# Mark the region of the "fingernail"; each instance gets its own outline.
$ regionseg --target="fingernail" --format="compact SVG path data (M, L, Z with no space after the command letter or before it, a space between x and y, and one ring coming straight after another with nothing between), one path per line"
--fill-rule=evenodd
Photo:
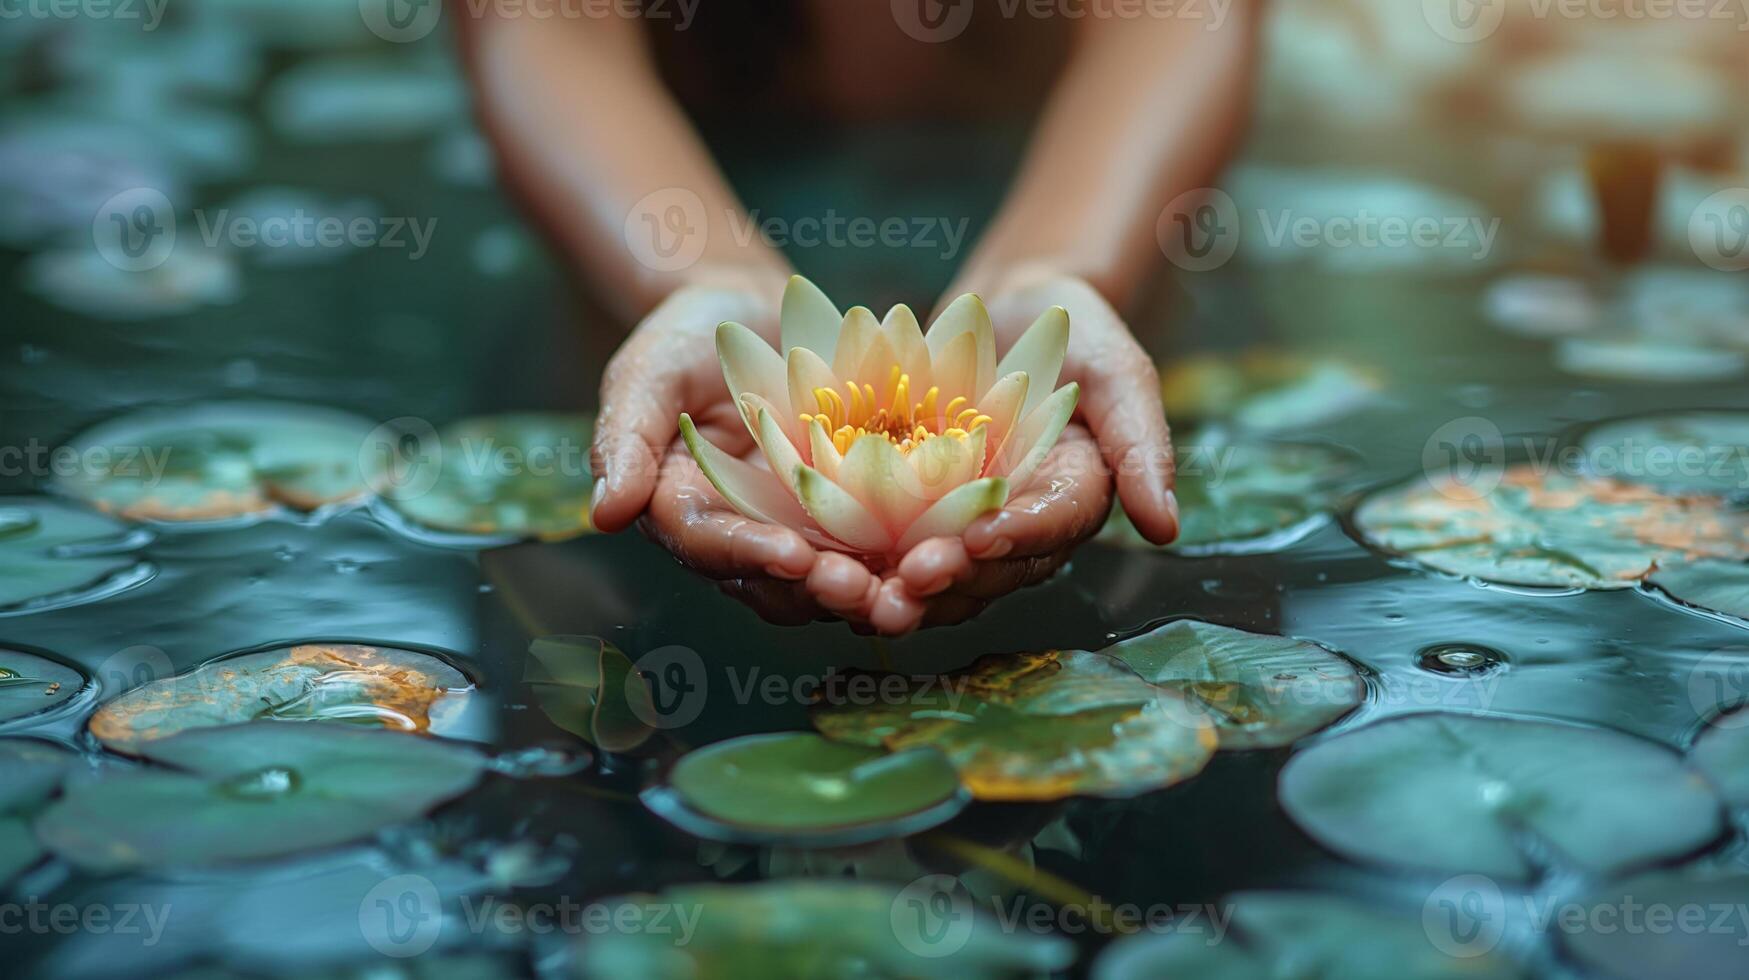
M1175 522L1179 520L1180 514L1178 500L1174 490L1167 490L1165 496L1165 501L1167 509Z
M605 475L596 479L591 489L590 515L591 523L596 523L595 516L606 495L607 480Z

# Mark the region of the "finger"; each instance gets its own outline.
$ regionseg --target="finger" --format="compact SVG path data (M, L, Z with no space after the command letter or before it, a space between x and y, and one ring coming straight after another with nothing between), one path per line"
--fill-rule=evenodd
M955 584L949 592L934 598L931 602L943 601L951 597L966 597L987 601L997 599L1023 588L1039 583L1049 578L1066 563L1071 553L1071 549L1065 549L1055 554L1024 558L977 562L971 573Z
M723 580L767 575L783 580L803 580L811 571L817 556L813 548L793 529L754 521L731 509L716 492L683 447L676 447L668 454L657 489L645 519L645 530L684 564L702 574Z
M1084 427L1069 425L1028 486L1000 510L971 522L963 536L965 549L972 558L981 560L1046 555L1072 546L1097 532L1108 516L1113 488L1096 444Z
M926 540L910 550L900 561L898 573L910 594L918 598L936 595L971 573L973 564L963 540L956 538L940 537Z
M909 594L900 578L892 577L882 581L870 609L868 621L878 632L888 635L900 635L911 632L921 624L925 610L922 602Z
M818 556L806 580L806 589L822 607L845 616L866 619L878 592L880 580L859 561L837 552L822 552Z
M1134 526L1149 540L1159 545L1171 542L1178 532L1177 502L1172 491L1174 467L1170 434L1163 408L1157 371L1142 349L1126 335L1105 345L1106 351L1082 364L1083 392L1080 405L1106 461L1115 476L1119 496Z
M603 374L591 459L596 479L591 507L591 519L598 529L610 532L626 528L648 505L660 477L658 465L678 431L678 415L691 407L728 399L705 397L725 392L713 349L695 342L679 343L666 330L637 330L610 360Z

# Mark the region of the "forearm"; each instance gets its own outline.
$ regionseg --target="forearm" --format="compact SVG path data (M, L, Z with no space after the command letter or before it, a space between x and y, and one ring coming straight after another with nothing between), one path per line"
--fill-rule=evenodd
M494 146L506 184L572 264L616 312L633 322L681 286L704 284L778 288L790 269L785 259L758 235L706 148L657 75L637 21L615 18L575 21L487 15L456 17L479 116Z
M1040 121L1019 174L995 220L959 277L964 289L995 292L1009 279L1036 270L1080 276L1120 308L1161 256L1155 240L1155 223L1162 209L1179 193L1209 184L1220 171L1246 125L1262 0L1234 0L1224 23L1212 31L1205 20L1171 18L1143 23L1113 20L1087 21L1076 49Z

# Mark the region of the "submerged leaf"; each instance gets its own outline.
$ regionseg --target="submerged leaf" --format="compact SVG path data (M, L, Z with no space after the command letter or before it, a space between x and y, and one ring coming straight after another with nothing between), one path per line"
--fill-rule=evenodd
M1362 503L1353 520L1369 544L1444 572L1507 584L1594 589L1632 588L1659 566L1705 558L1749 559L1749 514L1731 509L1720 498L1705 496L1668 496L1634 483L1537 473L1529 463L1506 468L1497 487L1486 495L1446 474L1380 491Z
M916 833L947 821L969 801L952 767L938 751L918 749L889 754L879 749L831 741L809 731L738 737L687 753L669 772L666 785L654 786L642 796L651 809L695 836L746 843L781 843L793 846L845 846Z
M34 714L62 704L80 692L88 682L86 676L75 668L40 655L0 648L0 723Z
M1194 620L1177 620L1148 633L1118 643L1100 652L1124 660L1146 680L1181 692L1192 707L1202 710L1216 729L1221 749L1237 749L1281 746L1328 725L1362 703L1366 687L1356 667L1340 655L1314 643L1280 636L1254 633Z
M123 552L141 542L128 534L128 526L102 515L41 497L0 497L0 609L8 611L69 605L111 590L144 583L151 574L150 566Z
M303 644L222 658L184 674L137 687L108 702L91 717L89 731L108 747L120 752L141 753L141 744L196 727L227 725L258 719L292 721L339 721L412 732L446 734L460 715L472 685L465 675L436 656L397 648L342 644Z
M594 425L590 416L553 413L520 413L467 419L446 428L436 447L423 447L415 459L379 459L369 482L395 510L415 523L436 530L472 534L507 534L553 541L592 531L589 515L593 483L589 452Z
M1526 851L1547 847L1556 861L1590 873L1609 873L1689 851L1714 838L1723 829L1718 796L1676 754L1655 743L1606 729L1453 714L1419 714L1381 722L1327 739L1295 755L1281 772L1280 804L1305 831L1325 846L1357 860L1522 879L1536 870Z
M167 768L113 772L100 779L68 785L61 800L46 810L36 824L39 839L56 854L90 871L103 872L142 867L201 866L271 857L349 842L384 826L418 817L431 807L471 789L485 768L485 757L459 744L323 723L305 725L249 724L193 729L139 745L140 755Z
M621 753L636 750L656 732L646 720L659 717L649 699L649 688L625 654L612 644L594 636L552 636L538 638L531 643L525 678L544 713L556 726L608 751Z

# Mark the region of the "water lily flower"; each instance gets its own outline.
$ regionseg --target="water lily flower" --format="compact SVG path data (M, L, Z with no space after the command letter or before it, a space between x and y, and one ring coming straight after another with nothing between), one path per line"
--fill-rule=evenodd
M864 306L842 314L817 286L798 276L791 279L781 304L781 354L739 322L718 325L716 342L726 381L770 470L733 456L703 439L688 415L679 424L688 449L714 487L735 509L753 520L795 528L816 546L866 556L897 557L929 537L958 535L978 516L1001 507L1026 482L1058 439L1077 403L1077 384L1055 388L1068 343L1069 318L1061 306L1045 311L999 362L989 314L975 294L962 295L940 314L926 336L911 309L898 304L880 321Z

